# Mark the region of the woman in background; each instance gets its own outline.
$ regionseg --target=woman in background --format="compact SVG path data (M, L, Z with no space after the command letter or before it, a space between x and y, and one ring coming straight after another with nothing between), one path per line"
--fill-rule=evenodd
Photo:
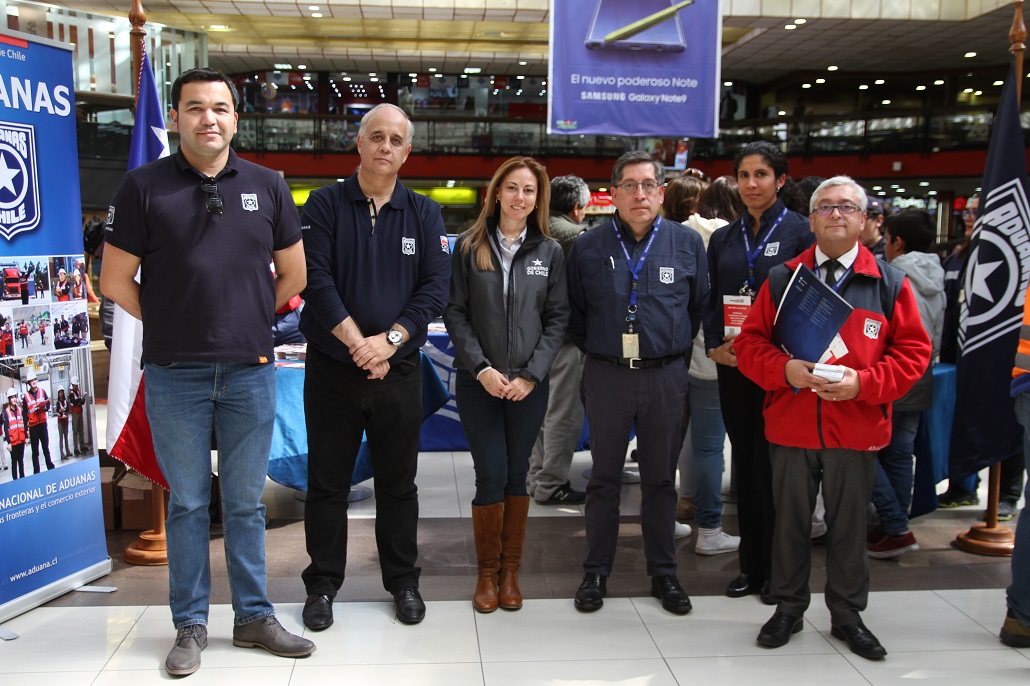
M736 551L740 542L739 537L728 535L722 529L722 505L721 490L724 468L724 448L726 432L721 410L716 364L705 355L703 328L694 341L689 370L688 413L689 441L685 442L680 461L680 499L677 510L678 520L695 516L699 532L694 552L703 555L714 555ZM744 211L733 177L720 177L702 191L689 216L678 220L701 235L707 249L712 234L719 228L737 219Z
M61 460L65 459L73 454L69 447L68 436L70 406L64 390L62 387L58 392L54 405L54 410L57 417L57 421L59 430L59 441Z
M25 476L24 459L24 452L27 441L27 419L25 409L18 396L18 392L13 388L9 388L6 393L7 402L2 413L3 436L11 451L11 458L12 478L16 480Z
M709 314L704 323L706 353L717 365L719 393L724 423L732 445L737 489L739 526L741 537L739 548L740 574L728 585L726 593L730 598L760 593L764 602L772 604L767 592L771 566L772 540L775 516L771 490L771 472L762 411L765 392L739 372L732 340L740 330L738 320L748 311L771 268L788 261L815 242L808 219L787 208L778 195L786 182L788 170L786 158L780 148L770 142L758 141L743 147L734 160L734 170L740 197L747 210L739 219L712 234L708 248L712 300Z

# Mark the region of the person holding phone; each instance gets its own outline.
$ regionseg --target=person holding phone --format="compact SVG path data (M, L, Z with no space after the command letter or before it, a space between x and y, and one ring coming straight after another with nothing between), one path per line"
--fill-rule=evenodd
M521 609L522 601L518 580L530 497L526 487L529 458L547 410L549 370L563 342L569 314L563 252L559 243L551 238L548 226L550 185L545 169L532 158L514 157L502 164L491 179L478 220L459 238L453 255L450 298L443 317L455 348L456 396L459 414L475 466L476 494L471 507L479 576L472 604L478 612Z

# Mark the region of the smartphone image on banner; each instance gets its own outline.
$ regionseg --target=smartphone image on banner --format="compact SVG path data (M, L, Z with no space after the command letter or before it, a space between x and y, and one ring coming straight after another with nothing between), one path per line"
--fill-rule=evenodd
M683 52L687 48L678 13L642 31L634 32L628 38L612 40L608 37L671 7L685 4L677 0L597 0L585 43L588 49L669 52Z

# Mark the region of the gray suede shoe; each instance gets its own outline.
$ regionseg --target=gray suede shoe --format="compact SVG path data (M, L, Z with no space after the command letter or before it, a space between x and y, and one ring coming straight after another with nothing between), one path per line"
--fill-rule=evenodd
M178 630L174 647L167 656L165 665L167 673L174 676L185 676L193 673L199 669L201 662L201 651L207 647L207 630L205 625L188 625Z
M288 633L274 616L240 625L233 626L233 644L238 647L251 648L257 647L262 648L275 655L283 657L304 657L310 655L317 649L313 641Z

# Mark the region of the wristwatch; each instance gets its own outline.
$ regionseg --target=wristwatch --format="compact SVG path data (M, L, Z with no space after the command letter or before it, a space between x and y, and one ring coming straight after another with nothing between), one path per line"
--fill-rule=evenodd
M386 332L387 341L398 349L403 345L403 335L401 331L392 328Z

